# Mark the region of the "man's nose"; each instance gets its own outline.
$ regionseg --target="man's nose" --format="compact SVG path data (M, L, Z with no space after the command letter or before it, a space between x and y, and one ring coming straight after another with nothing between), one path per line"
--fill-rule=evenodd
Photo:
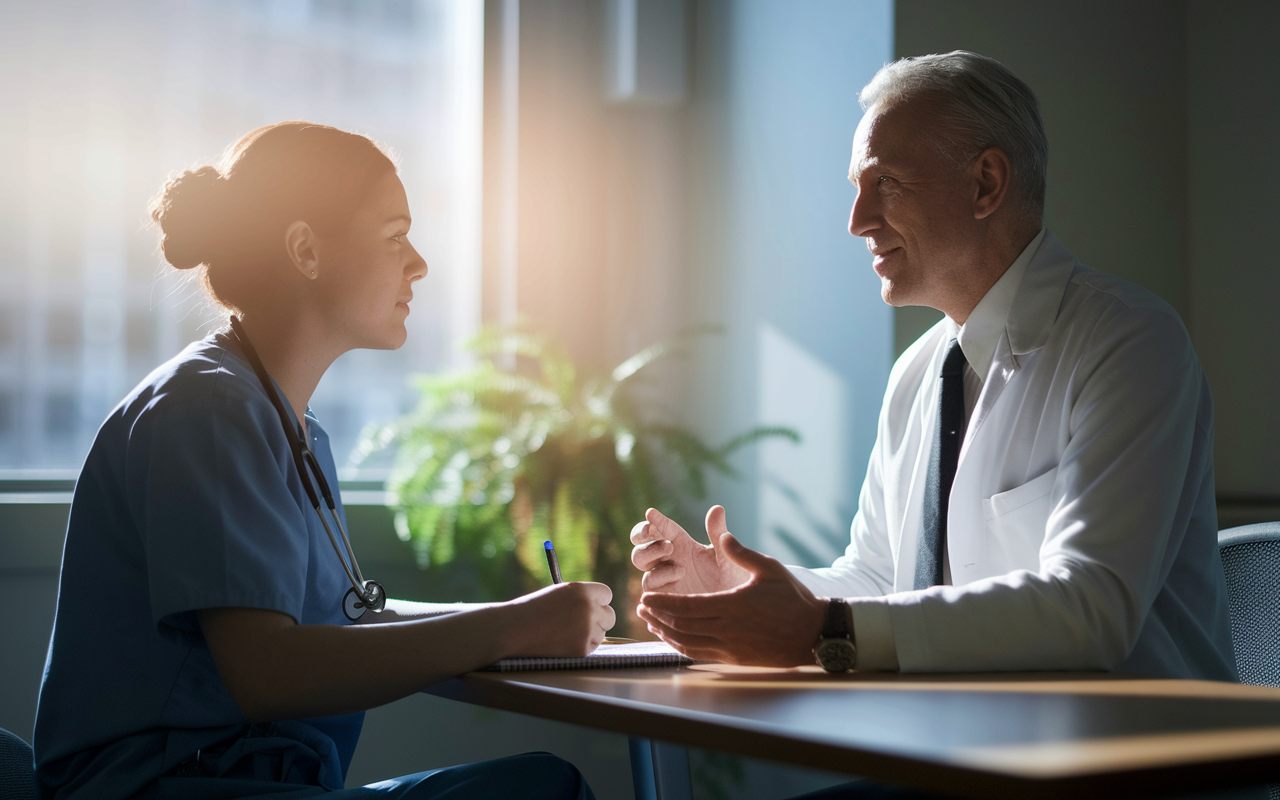
M873 206L873 202L868 193L859 191L852 206L849 219L848 230L854 236L864 237L876 228L877 213Z

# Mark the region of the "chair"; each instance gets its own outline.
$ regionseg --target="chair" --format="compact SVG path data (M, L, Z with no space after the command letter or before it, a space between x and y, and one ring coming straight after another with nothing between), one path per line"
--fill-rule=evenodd
M1218 542L1226 578L1229 612L1235 658L1241 682L1246 684L1280 687L1280 521L1231 528L1220 532ZM1268 800L1280 800L1280 785L1268 786Z
M37 800L37 794L34 767L34 757L32 748L24 740L8 731L0 728L0 796L9 800Z
M1231 628L1236 660L1241 682L1247 684L1280 687L1280 521L1231 528L1220 532L1218 541L1226 577Z

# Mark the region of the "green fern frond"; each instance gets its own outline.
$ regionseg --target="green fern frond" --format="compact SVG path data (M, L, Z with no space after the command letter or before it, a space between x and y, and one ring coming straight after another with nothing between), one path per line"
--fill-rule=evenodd
M801 442L801 435L792 428L777 426L760 426L733 437L716 451L720 457L725 458L743 447L766 438L779 437L788 439L797 444Z

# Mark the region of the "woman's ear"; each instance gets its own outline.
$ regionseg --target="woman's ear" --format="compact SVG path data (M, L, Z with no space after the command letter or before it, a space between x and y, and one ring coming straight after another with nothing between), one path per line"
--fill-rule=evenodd
M320 262L318 237L308 223L301 221L295 221L288 226L285 233L285 243L286 251L294 267L307 279L314 279L318 277L318 267Z

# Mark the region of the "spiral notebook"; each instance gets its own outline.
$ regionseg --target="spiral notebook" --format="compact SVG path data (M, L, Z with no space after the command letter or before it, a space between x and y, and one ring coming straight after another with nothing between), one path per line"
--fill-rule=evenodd
M681 654L663 642L633 642L621 644L603 644L586 657L519 657L503 659L487 667L483 671L511 672L522 671L600 669L675 666L691 664L693 660Z

